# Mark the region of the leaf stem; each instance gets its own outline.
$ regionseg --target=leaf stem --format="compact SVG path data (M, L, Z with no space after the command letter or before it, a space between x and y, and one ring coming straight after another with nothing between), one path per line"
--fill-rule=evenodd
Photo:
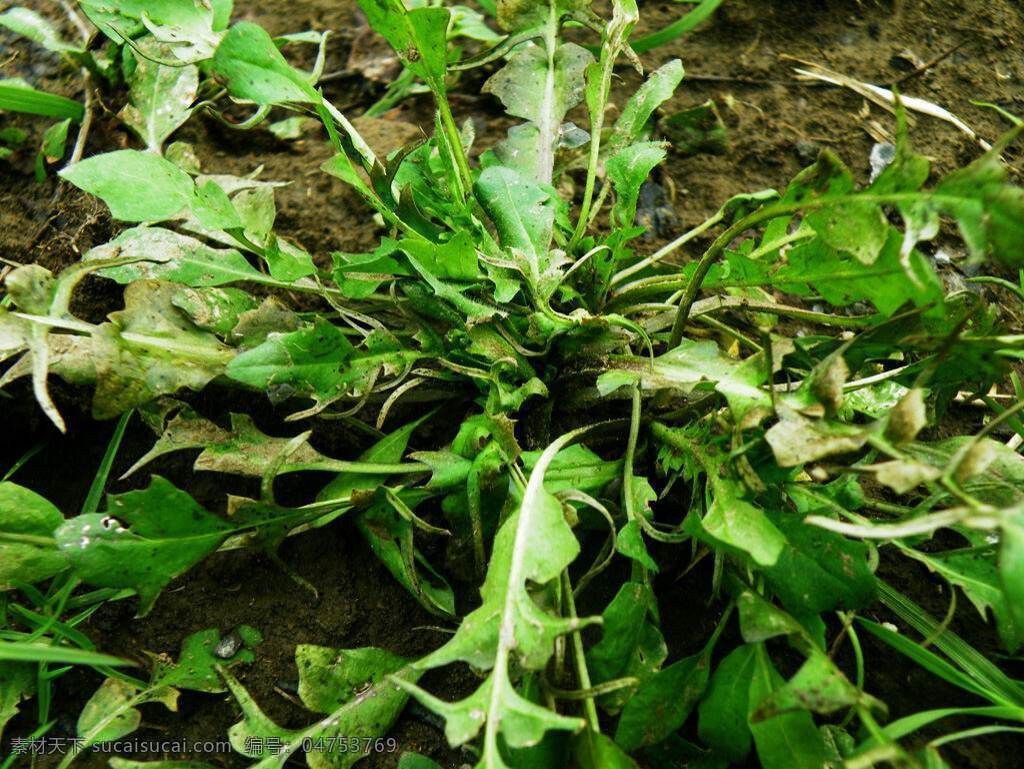
M463 200L473 188L473 180L459 130L456 124L449 104L445 95L438 95L437 106L444 132L456 164L459 175L462 180L464 189Z
M616 56L610 50L613 43L607 39L602 47L600 63L600 77L595 100L591 107L591 139L587 173L583 199L576 227L570 242L569 251L583 238L590 220L590 211L592 204L600 156L601 142L601 134L604 124L605 110Z
M814 311L773 302L748 299L742 296L713 296L695 303L689 315L691 318L727 310L744 310L769 314L825 325L854 329L872 325L878 314L846 316ZM671 310L674 305L652 303L636 305L623 310L623 314L631 315L637 312L662 309ZM654 333L668 325L666 316L658 316L647 323L647 332Z
M634 384L631 389L631 412L630 425L623 465L622 500L622 506L626 514L627 523L637 519L637 513L634 507L634 488L633 483L634 461L641 419L641 408L642 402L639 384ZM642 582L647 583L649 579L647 567L633 559L634 577L639 577Z
M559 16L556 2L550 2L548 17L545 27L544 40L547 59L547 64L542 102L539 112L539 121L537 125L539 134L536 173L538 181L548 185L552 182L556 140L559 127L554 119L553 112L556 99L555 57L558 44L558 28Z
M763 207L742 218L726 229L712 244L700 259L680 302L670 334L669 349L674 349L681 342L686 324L700 288L710 269L733 240L748 229L762 222L781 216L855 202L896 203L920 200L924 197L940 198L916 193L895 193L878 195L864 194L854 194L792 202L780 201Z
M284 464L281 468L281 474L306 471L322 471L377 475L387 475L425 473L430 471L429 466L421 463L406 463L380 464L355 461L331 460L297 464Z
M586 691L592 689L592 684L586 662L585 654L580 629L572 631L573 656L578 680L581 689ZM573 590L569 574L567 570L562 574L563 590L566 608L570 618L574 620L578 619ZM595 702L593 696L587 695L584 700L584 707L589 727L594 733L600 733L600 722Z
M620 271L613 276L610 282L610 286L615 286L636 273L656 264L671 253L692 240L698 237L712 227L721 222L724 217L724 213L720 211L696 227L686 232L651 255Z
M544 488L545 473L558 452L593 429L596 425L589 425L566 433L549 444L537 460L530 474L523 494L512 547L512 555L508 568L506 582L507 588L500 615L498 641L484 735L485 744L484 755L498 755L498 736L505 687L510 685L508 667L517 634L515 624L520 609L517 605L517 593L513 586L524 584L530 537L536 536L533 511L542 504L541 499L546 492Z

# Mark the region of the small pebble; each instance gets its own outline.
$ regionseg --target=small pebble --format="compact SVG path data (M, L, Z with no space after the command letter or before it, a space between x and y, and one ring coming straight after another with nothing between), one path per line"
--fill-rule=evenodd
M893 161L896 155L896 149L895 145L888 143L876 143L872 148L870 155L870 162L871 170L870 181L874 182L879 176Z
M214 647L213 653L217 658L225 660L233 658L242 648L244 645L243 639L236 629L221 639L219 643Z
M813 142L805 140L799 140L794 145L794 149L800 161L805 164L810 164L815 162L820 152L820 146Z

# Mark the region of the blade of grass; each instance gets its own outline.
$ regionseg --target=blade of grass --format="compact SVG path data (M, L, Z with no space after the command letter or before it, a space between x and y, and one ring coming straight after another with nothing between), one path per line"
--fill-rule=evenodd
M957 634L947 629L935 638L934 645L975 682L986 690L990 699L998 698L999 703L1024 708L1024 692L1019 685ZM880 579L878 585L880 601L901 619L924 636L929 637L938 626L936 620L907 597Z
M19 662L40 662L85 665L130 666L136 664L131 661L93 651L44 643L9 641L0 641L0 660Z
M61 119L71 119L76 122L80 122L84 116L84 107L76 101L54 94L48 93L25 87L6 85L0 85L0 110L5 110Z
M646 52L684 36L713 15L724 0L704 0L699 5L676 21L659 31L638 39L630 44L637 54Z
M109 477L110 472L123 438L128 423L135 410L131 410L123 413L117 424L88 492L82 508L82 514L89 514L94 513L98 510L102 495Z

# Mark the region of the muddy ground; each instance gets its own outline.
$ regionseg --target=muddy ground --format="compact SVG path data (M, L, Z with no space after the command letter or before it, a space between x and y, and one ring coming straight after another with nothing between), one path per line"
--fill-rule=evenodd
M1008 126L997 114L970 101L992 101L1017 114L1024 113L1024 6L1017 0L727 0L717 15L694 35L643 56L648 69L680 56L689 76L667 108L669 112L714 98L729 130L729 151L724 155L671 156L660 178L676 218L660 234L661 239L702 221L732 194L782 186L824 146L837 152L863 180L868 175L870 147L893 124L888 114L847 90L795 81L793 56L881 86L900 82L903 93L936 102L957 114L989 141ZM343 522L315 535L294 537L281 549L284 560L320 591L318 600L259 553L235 552L216 555L173 584L146 619L134 619L133 600L107 606L84 628L105 651L137 657L143 651L175 653L183 636L205 627L257 626L266 636L255 663L239 676L271 717L287 727L309 722L309 717L285 696L296 678L292 656L297 642L346 647L376 644L413 657L437 646L445 637L376 561L355 531ZM297 142L283 142L264 131L239 133L200 116L174 137L193 142L206 172L245 174L262 165L266 179L295 181L278 192L278 231L325 260L331 250L358 251L373 247L379 232L352 192L315 170L331 151L316 131ZM101 204L53 181L34 182L31 151L0 163L0 257L60 269L117 232ZM13 479L41 492L70 514L77 512L113 427L88 418L88 395L54 382L54 395L70 426L68 437L59 436L32 404L28 387L13 387L2 400L1 470L39 442L46 445ZM382 89L345 69L358 21L351 2L336 0L236 0L236 15L258 21L274 33L333 28L327 95L349 115L358 116ZM962 704L963 696L867 639L867 690L887 702L894 718L921 708ZM667 568L658 589L673 660L702 644L718 613L704 604L710 572ZM184 695L178 715L147 705L141 736L220 740L238 713L227 696ZM80 98L80 81L58 61L0 35L4 76L24 76L39 86ZM978 156L979 144L945 122L919 115L911 133L915 144L943 172ZM409 708L393 733L403 750L418 750L447 767L459 767L470 758L448 748L435 722L421 710ZM419 97L362 126L377 146L396 147L432 128L429 103ZM479 92L485 73L473 72L454 85L453 108L459 119L473 118L483 147L507 126L493 99ZM883 565L883 576L942 617L949 597L924 570L903 562ZM955 767L1005 767L1016 746L1008 738L990 737L950 746L944 754ZM225 487L220 478L191 474L187 458L163 460L152 466L214 510L223 505ZM88 154L133 145L116 118L119 95L104 94L89 139ZM61 681L56 735L71 733L76 715L99 679L76 671ZM74 309L93 322L118 307L119 291L99 280L86 282ZM337 457L357 456L367 439L331 423L310 424L320 445ZM962 601L955 627L988 653L998 648L991 629ZM252 408L250 403L232 394L210 393L191 400L208 415ZM441 696L456 697L473 684L470 673L438 673L423 683ZM676 3L641 3L642 33L670 23L681 10ZM139 423L132 424L112 478L147 448L151 437ZM267 431L291 432L267 403L255 416ZM7 729L8 739L33 728L34 705ZM228 753L201 757L219 767L245 766L244 758ZM622 68L619 103L640 82L637 74ZM49 0L28 0L27 4L57 19L60 5ZM372 756L360 766L393 767L399 754ZM39 121L18 121L36 147L43 127ZM1022 162L1019 148L1006 157L1019 175ZM598 589L583 610L601 608ZM424 448L438 436L420 436L413 444ZM143 478L111 487L117 492L143 482ZM928 72L913 74L915 66L934 61ZM104 766L98 758L81 760L81 766Z

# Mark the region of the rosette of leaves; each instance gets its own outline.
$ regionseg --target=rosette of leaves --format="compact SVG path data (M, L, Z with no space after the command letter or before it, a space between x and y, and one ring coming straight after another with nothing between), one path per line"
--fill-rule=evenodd
M576 558L580 546L565 518L561 503L544 486L544 476L556 453L577 436L570 433L551 444L540 456L521 495L517 508L503 523L494 538L492 555L481 591L481 605L464 618L451 641L414 664L415 669L426 670L460 661L489 672L480 687L467 698L453 704L442 701L405 679L395 678L394 683L414 695L421 703L446 718L446 734L452 745L462 745L483 732L479 767L507 767L501 752L505 746L515 749L537 745L550 730L579 731L585 723L579 718L558 714L518 693L512 678L517 667L527 671L543 670L553 653L556 639L593 621L553 615L540 606L529 588L534 584L542 594Z

